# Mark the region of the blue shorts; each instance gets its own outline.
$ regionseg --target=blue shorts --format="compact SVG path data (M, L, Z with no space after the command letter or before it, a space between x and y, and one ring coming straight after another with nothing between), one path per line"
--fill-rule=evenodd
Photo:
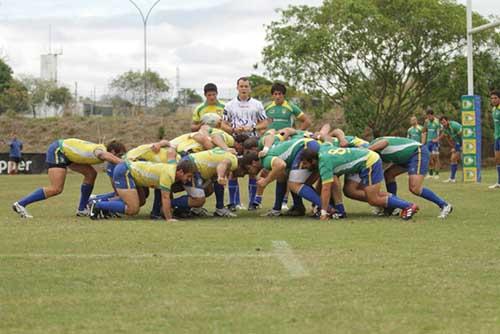
M439 144L438 142L434 142L430 141L432 142L428 142L426 146L427 146L428 151L432 154L439 154Z
M117 189L136 189L136 185L134 180L126 163L127 162L122 162L117 165L114 169L113 176L113 181Z
M500 138L496 139L495 140L494 145L494 149L496 152L500 151Z
M114 170L117 165L110 162L107 162L106 167L106 174L110 177L112 178L113 176Z
M408 170L408 175L427 175L430 158L430 153L426 146L420 146L416 152L411 157L407 164L401 164L400 166Z
M197 189L204 189L203 185L205 180L201 177L201 174L197 171L198 172L194 172L193 175L191 182L187 182L184 186L185 188L188 187L193 187ZM181 161L183 161L187 160L192 161L192 159L187 155L183 157L182 156Z
M382 161L380 158L377 162L370 167L363 169L359 174L359 175L361 179L361 184L364 186L369 186L377 184L383 181L384 179L384 172L383 168Z
M455 147L454 147L456 152L459 153L462 151L462 143L455 143Z
M59 141L54 141L49 147L46 153L46 162L48 166L49 170L51 168L67 168L71 163L71 162L64 154L61 150L59 146Z

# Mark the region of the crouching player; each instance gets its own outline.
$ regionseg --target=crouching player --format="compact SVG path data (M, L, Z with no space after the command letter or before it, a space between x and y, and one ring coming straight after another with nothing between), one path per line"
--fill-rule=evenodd
M76 214L78 216L88 216L87 204L92 191L97 175L97 171L91 166L95 164L100 164L106 161L115 164L121 162L120 156L125 152L125 147L121 143L114 141L110 142L107 146L77 139L72 138L70 139L61 139L53 142L49 147L46 154L46 162L48 165L48 175L50 183L48 187L39 188L32 193L13 204L12 209L23 218L33 218L26 209L26 206L34 202L40 201L58 195L63 191L68 167L72 170L81 174L85 177L81 186L81 191L80 202Z
M397 195L397 188L396 177L407 172L409 176L409 190L414 194L432 202L439 206L441 212L438 218L445 218L452 212L453 207L434 193L430 189L423 187L424 178L427 173L430 159L430 153L426 146L411 139L396 137L380 137L372 141L369 149L378 153L384 163L393 163L384 173L387 191L394 195Z
M169 159L168 163L157 163L145 161L130 161L126 160L115 167L113 177L114 182L120 199L116 200L106 201L94 202L91 208L90 219L98 219L104 212L107 214L121 214L134 215L138 214L140 208L144 203L145 199L141 187L160 189L162 202L163 213L167 221L174 221L171 208L176 205L176 200L171 200L171 191L172 185L176 182L180 182L185 183L191 180L196 166L190 160L185 160L178 163L175 158L176 154L172 151L169 155Z
M332 192L332 186L335 176L354 174L359 174L360 179L359 190L364 196L364 200L373 206L377 206L402 209L401 218L408 221L418 210L417 205L408 202L401 199L396 196L381 192L380 188L383 177L383 173L382 162L378 154L367 149L359 148L337 148L328 143L321 145L319 153L312 150L304 150L302 157L304 167L310 169L319 168L322 185L321 196L321 219L326 220L330 218L329 208Z

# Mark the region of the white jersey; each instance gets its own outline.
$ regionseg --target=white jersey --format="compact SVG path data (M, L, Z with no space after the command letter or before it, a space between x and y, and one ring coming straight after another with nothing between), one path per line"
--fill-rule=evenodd
M230 124L232 128L244 127L255 127L257 123L266 119L267 119L266 113L264 108L261 102L253 98L245 101L241 100L237 97L228 102L225 106L223 119Z

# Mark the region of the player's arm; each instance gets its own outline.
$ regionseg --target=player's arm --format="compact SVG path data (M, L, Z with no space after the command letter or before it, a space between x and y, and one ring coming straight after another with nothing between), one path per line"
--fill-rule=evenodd
M285 171L286 167L286 162L278 157L274 157L271 163L271 170L267 176L267 177L259 179L257 182L259 186L264 187L265 187L270 183L277 179L277 177Z
M422 130L422 136L421 134L422 138L421 137L422 142L420 143L424 144L426 143L427 137L427 128L425 125Z
M269 119L263 119L265 120L258 121L255 126L255 130L258 132L262 132L266 130L268 127L270 123Z
M236 155L237 153L235 149L228 146L223 137L221 134L212 134L210 137L214 146L220 147L226 151Z
M226 186L227 182L228 182L228 178L231 168L231 161L227 159L217 165L216 172L217 170L217 182L222 186Z
M345 147L349 146L349 144L345 137L345 133L341 129L337 128L338 129L334 129L330 134L332 137L336 137L339 141L339 143L341 147Z
M158 153L159 152L161 148L166 147L170 147L171 145L169 141L165 140L161 140L161 141L151 144L151 149L154 153Z
M99 159L103 161L106 161L114 164L118 164L122 162L122 159L109 152L105 151L101 149L98 149L94 151L95 156Z
M200 115L199 114L198 107L194 109L192 116L191 131L194 132L198 131L202 124L201 123Z
M387 140L383 139L384 140L380 140L373 144L368 147L368 149L372 151L379 152L386 148L389 144L389 143Z
M330 218L328 212L328 210L332 193L332 191L333 177L332 179L322 183L321 194L321 214L320 219L323 220L327 220Z
M279 131L280 135L286 140L290 137L296 134L297 134L297 130L295 128L287 127L289 128L284 128Z
M207 135L204 134L200 132L196 132L192 137L192 139L193 139L201 145L202 145L205 150L213 149L214 145L211 138Z
M172 213L171 203L170 196L170 191L165 190L161 190L162 209L165 217L165 220L169 222L173 222L177 221L177 220L173 218Z
M309 116L304 113L301 113L297 118L301 123L299 128L302 130L307 130L311 125L312 124Z
M274 141L275 132L276 131L272 130L264 137L264 146L262 150L258 153L258 157L261 158L267 155L267 153L272 145Z

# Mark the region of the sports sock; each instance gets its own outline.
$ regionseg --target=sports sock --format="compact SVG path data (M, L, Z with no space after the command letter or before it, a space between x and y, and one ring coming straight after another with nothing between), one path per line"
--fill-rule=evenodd
M432 169L429 170L429 175L432 176L433 176L434 172L434 170Z
M337 204L333 207L335 207L336 212L342 215L345 215L346 213L345 208L343 204Z
M85 209L87 205L94 186L92 185L94 184L85 184L85 183L81 185L81 193L80 202L78 208L80 211Z
M392 208L397 208L404 209L410 207L412 204L406 201L399 198L399 197L392 195L394 196L389 196L387 202L387 206L385 207Z
M283 203L283 197L285 196L287 188L287 183L285 182L276 182L275 198L275 202L272 210L281 211L282 201Z
M308 185L303 184L298 194L301 197L311 202L318 207L321 207L321 199L320 197L313 188Z
M125 212L125 203L120 199L115 199L117 200L105 201L101 201L96 203L95 207L99 209L104 210L115 213L120 213L124 214Z
M302 197L292 192L291 192L293 203L293 208L296 209L301 210L305 210L305 207L302 200Z
M458 164L456 163L452 163L450 166L451 170L450 179L455 180L456 177L456 173L458 168Z
M250 205L252 205L254 203L257 190L257 180L254 178L249 178L248 188L249 204Z
M285 196L283 198L282 204L287 205L288 203L288 197L285 193Z
M262 204L262 195L256 195L255 197L254 204L258 204L258 205Z
M18 202L21 206L25 207L30 204L34 202L40 201L46 199L45 192L44 194L43 188L39 188L27 196L23 198L19 201Z
M428 188L423 188L421 193L420 196L421 197L434 203L440 207L441 208L448 204L447 203Z
M151 215L158 216L162 215L161 214L162 204L162 199L161 190L159 189L155 189L154 192L154 197L153 206L151 211Z
M395 182L389 182L391 183L386 183L386 187L388 192L394 195L397 195L397 183Z
M96 195L94 197L95 200L104 201L106 201L116 196L116 194L115 192L112 192L108 193Z
M237 201L237 196L239 199L239 195L238 180L236 179L230 179L229 182L228 186L229 194L229 203L230 205L234 205L239 204L239 201Z
M214 191L216 199L216 209L223 209L224 207L224 186L221 185L217 182L215 182L214 185Z
M171 206L174 207L176 207L182 209L189 209L189 196L187 195L185 195L172 200L171 202Z

